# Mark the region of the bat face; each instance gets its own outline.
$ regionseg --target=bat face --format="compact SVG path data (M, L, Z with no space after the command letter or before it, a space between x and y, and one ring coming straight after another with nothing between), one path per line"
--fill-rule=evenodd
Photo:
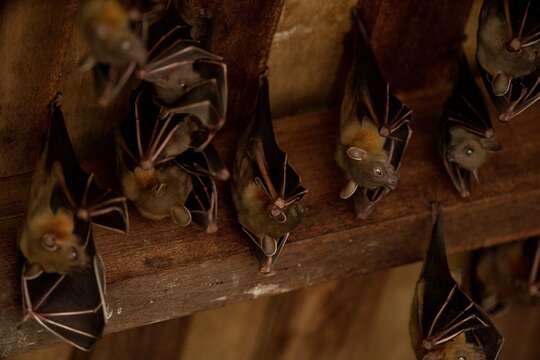
M477 58L484 78L499 112L499 119L504 122L509 121L522 113L534 104L540 97L536 84L540 76L540 33L538 27L540 20L540 7L538 2L527 0L490 0L484 2L479 24Z
M476 359L497 360L502 346L503 339L487 315L468 296L459 286L451 275L446 256L443 234L443 221L440 207L436 204L433 208L433 217L435 222L430 243L420 277L417 283L411 311L410 326L410 333L413 347L416 353L417 359Z
M466 342L465 335L462 334L446 343L440 348L436 350L427 352L423 357L422 360L486 360L486 356L480 347Z
M473 172L478 170L487 160L490 153L498 151L502 148L495 140L482 137L469 132L463 128L458 126L454 126L449 130L451 139L447 151L447 155L448 161L452 162L469 171Z
M83 269L88 266L90 260L85 252L83 240L78 237L74 232L75 225L73 215L69 210L62 208L58 209L54 215L51 210L44 208L42 212L33 216L28 218L28 222L23 228L20 241L21 250L30 263L39 265L46 272L66 273Z
M147 54L146 47L141 38L133 32L130 26L130 20L127 11L115 0L102 1L98 0L92 0L87 2L82 9L81 20L81 27L88 43L91 49L91 54L97 63L103 63L113 65L126 65L132 62L139 65L143 65L146 61Z
M358 186L369 189L375 189L380 187L384 187L392 190L396 188L399 177L397 172L389 160L385 152L373 153L369 153L361 148L353 147L349 147L346 152L348 169L351 177Z
M276 141L271 116L267 75L261 75L258 93L256 110L251 123L240 140L235 160L232 188L232 193L239 222L256 249L262 257L261 272L270 273L272 265L278 257L290 234L301 222L304 210L300 202L307 191L301 184L300 177L288 163L287 156L279 147Z

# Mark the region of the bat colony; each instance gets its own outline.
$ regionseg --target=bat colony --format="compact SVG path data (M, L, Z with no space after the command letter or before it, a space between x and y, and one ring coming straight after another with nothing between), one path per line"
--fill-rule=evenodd
M132 89L128 111L115 133L117 191L101 189L94 175L83 170L76 156L64 121L60 94L49 103L48 136L33 177L28 207L17 244L25 260L21 273L23 321L34 320L45 329L82 350L89 350L101 336L111 314L106 303L105 267L94 244L93 225L124 233L129 232L128 202L149 221L169 218L180 228L194 223L208 233L218 232L218 197L216 181L228 181L230 174L212 141L227 119L228 83L226 60L211 51L214 15L188 0L152 1L86 0L81 6L79 20L88 48L80 69L92 72L98 104L107 106L126 88ZM473 61L463 55L460 60L454 88L446 102L439 126L438 146L443 165L459 195L466 197L472 194L473 180L480 180L479 170L502 148L496 137L489 106L497 110L498 121L509 122L527 110L540 98L540 3L528 0L485 0L477 27L478 44ZM451 276L446 257L441 206L433 206L433 232L422 272L417 284L410 319L411 341L418 359L497 359L503 340L486 314L493 314L516 298L535 300L539 298L540 245L534 240L476 252L471 266L472 286L470 298ZM352 61L344 86L335 159L345 178L339 197L353 200L356 218L364 219L371 215L377 203L398 187L400 169L412 136L412 110L397 97L380 70L359 10L353 7L349 44ZM302 200L307 191L278 142L273 128L267 73L260 74L255 107L247 111L250 121L239 140L232 170L231 191L238 222L260 261L260 273L271 273L290 236L307 215ZM487 89L489 96L483 96L481 88Z

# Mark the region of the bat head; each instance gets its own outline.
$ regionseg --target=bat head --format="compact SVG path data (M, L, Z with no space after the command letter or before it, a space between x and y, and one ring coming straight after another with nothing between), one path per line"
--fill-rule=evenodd
M145 170L139 167L135 168L133 172L129 171L125 171L122 181L123 191L127 198L134 202L141 214L146 217L155 220L161 219L171 215L175 221L181 225L186 225L190 222L184 208L184 204L192 189L192 185L191 176L175 165L172 165L157 169Z
M128 12L116 1L88 1L82 10L82 22L83 30L92 51L92 55L96 58L97 62L115 65L124 65L131 62L141 65L146 62L147 53L146 48L141 39L130 29Z
M467 335L461 334L455 338L427 351L422 359L425 360L486 360L487 358L483 350L478 346L467 341L466 336Z
M83 242L74 232L76 224L74 222L73 214L68 210L61 208L54 213L48 209L35 216L32 217L25 227L21 237L21 250L30 263L39 265L44 271L49 272L66 273L75 270L83 269L89 265L89 258L85 251Z
M449 129L450 135L450 144L446 154L448 161L453 162L465 169L473 172L479 169L486 161L490 153L491 153L501 150L501 145L492 138L486 138L473 134L458 126L455 126Z
M385 187L393 190L396 188L399 178L398 173L393 166L384 151L375 153L371 153L363 149L352 146L346 149L349 172L353 180L360 186L369 189L380 187Z

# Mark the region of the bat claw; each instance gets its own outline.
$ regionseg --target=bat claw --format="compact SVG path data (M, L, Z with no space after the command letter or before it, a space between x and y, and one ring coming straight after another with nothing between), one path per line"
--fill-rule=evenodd
M271 273L272 273L273 258L271 257L266 257L265 261L261 264L260 271L263 274L267 275Z

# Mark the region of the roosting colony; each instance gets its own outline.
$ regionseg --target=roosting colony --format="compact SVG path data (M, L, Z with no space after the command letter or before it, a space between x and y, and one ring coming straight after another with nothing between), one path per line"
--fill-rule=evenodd
M105 269L93 241L92 224L125 233L129 230L128 200L142 216L153 221L169 218L180 227L194 222L208 233L218 232L218 198L216 180L227 181L230 175L212 141L227 119L228 83L226 61L211 50L215 16L209 10L195 6L191 1L147 1L87 0L81 5L79 17L81 32L89 48L81 64L82 71L92 71L98 104L108 106L121 94L132 90L128 108L115 133L117 192L100 189L93 174L83 171L76 156L63 117L60 94L49 103L48 136L33 177L28 208L19 239L19 248L25 259L21 275L24 320L32 319L48 330L82 350L89 350L102 334L110 313L106 304ZM496 138L492 118L495 111L499 120L506 123L523 113L540 98L540 3L531 1L485 0L478 24L475 56L461 55L453 92L447 100L440 122L439 152L450 179L460 195L469 197L480 170L501 147ZM540 245L534 240L474 252L471 268L471 298L452 277L447 264L440 204L433 207L434 231L414 297L410 326L412 343L418 359L497 359L503 340L488 317L516 300L534 301L539 297ZM354 8L348 46L352 61L344 87L335 157L345 179L339 198L353 198L356 217L363 220L371 214L376 203L398 187L399 173L411 136L412 111L395 94L380 70L358 9ZM270 273L292 232L306 215L302 200L307 191L277 141L272 122L267 74L260 74L255 109L247 109L248 125L239 140L232 173L231 192L239 223L259 256L261 273Z

